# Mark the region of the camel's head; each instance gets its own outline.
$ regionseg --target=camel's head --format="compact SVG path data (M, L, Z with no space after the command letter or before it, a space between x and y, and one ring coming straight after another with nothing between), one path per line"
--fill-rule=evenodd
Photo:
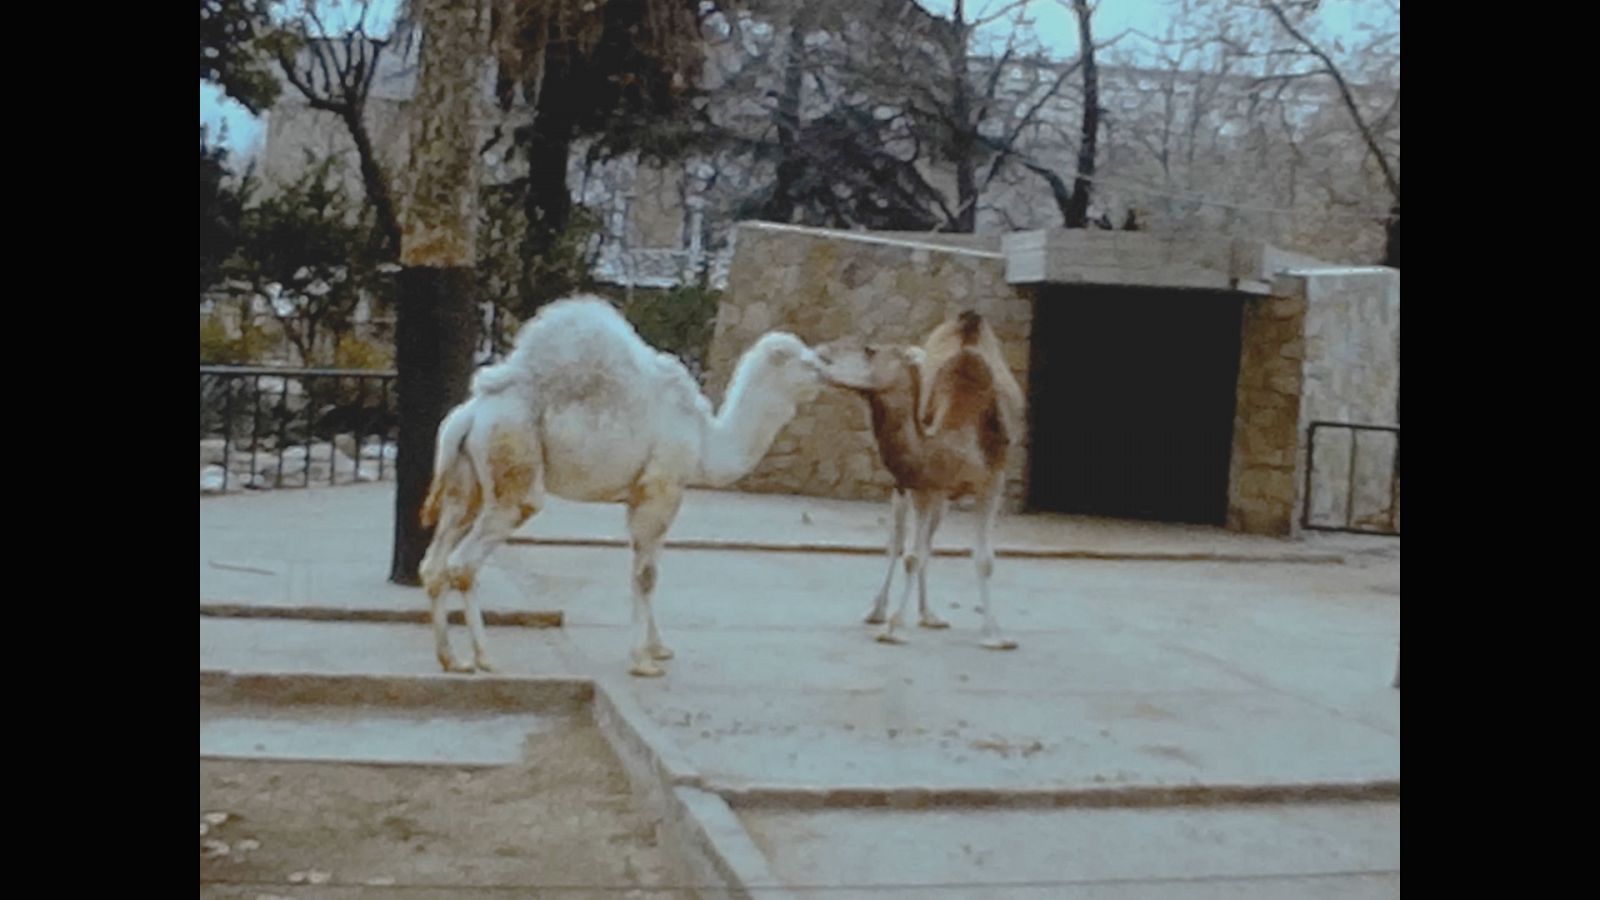
M922 364L922 351L915 346L865 344L846 339L817 347L817 355L821 361L822 378L828 383L841 388L870 393L876 393L909 387L912 383L913 370Z
M774 331L763 335L749 351L758 363L763 377L793 395L800 402L806 402L815 397L821 386L821 362L815 352L796 336L787 332Z

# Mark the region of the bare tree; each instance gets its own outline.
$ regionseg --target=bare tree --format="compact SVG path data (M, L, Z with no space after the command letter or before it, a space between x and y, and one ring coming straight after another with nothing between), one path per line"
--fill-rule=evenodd
M1104 125L1100 91L1100 70L1095 53L1122 40L1125 34L1099 44L1094 41L1093 20L1094 8L1085 0L1071 0L1070 5L1076 25L1080 50L1076 60L1060 69L1061 80L1071 73L1080 73L1083 93L1080 123L1076 144L1076 166L1070 189L1066 179L1053 168L1038 159L1039 140L1029 141L1027 151L1016 143L1016 136L996 149L1007 156L1017 155L1025 168L1045 181L1049 187L1065 228L1086 228L1090 223L1088 215L1094 188L1100 134ZM1109 219L1103 212L1095 224L1108 229L1112 227Z
M740 121L747 113L732 98L720 101L722 131L736 137L727 143L759 162L772 162L771 176L748 211L772 219L830 226L970 232L977 230L980 210L1001 213L983 204L984 193L1019 157L1015 148L1030 136L1041 112L1059 96L1078 64L1058 65L1039 52L1025 2L998 2L978 11L964 0L957 0L943 16L909 0L873 0L852 3L820 0L777 13L774 35L720 91L722 98L764 94L771 101L765 122Z
M565 285L536 283L537 262L560 241L574 210L567 165L579 141L588 141L593 159L634 151L657 157L675 154L698 138L691 107L703 54L702 22L725 4L704 0L638 0L598 3L587 0L488 0L492 5L492 40L495 63L495 93L503 112L519 104L534 111L531 120L513 128L513 145L527 171L513 186L521 193L527 226L521 250L525 265L520 286L525 313L566 290Z
M1084 94L1079 148L1073 190L1067 206L1063 211L1064 225L1068 228L1084 228L1088 226L1088 211L1093 184L1101 112L1099 86L1099 70L1096 64L1091 11L1087 0L1071 0L1079 36Z
M366 115L368 100L381 57L389 45L389 39L368 35L367 26L371 5L370 0L355 3L356 22L344 31L328 28L317 0L305 0L296 14L280 25L272 43L277 62L286 80L298 91L312 109L332 113L342 123L355 146L365 194L374 211L379 250L386 257L397 258L400 251L400 227L393 199L393 190L375 149Z
M1319 4L1316 0L1300 0L1291 4L1268 0L1260 0L1261 5L1276 21L1297 47L1316 60L1317 66L1310 72L1327 76L1335 83L1344 107L1366 146L1371 160L1377 165L1393 201L1390 216L1386 223L1386 242L1385 263L1399 268L1400 181L1398 171L1397 149L1394 159L1379 137L1368 114L1357 100L1342 69L1319 43L1311 38L1306 28L1291 15L1290 8L1302 16L1315 11ZM1391 112L1398 110L1399 92L1397 88Z

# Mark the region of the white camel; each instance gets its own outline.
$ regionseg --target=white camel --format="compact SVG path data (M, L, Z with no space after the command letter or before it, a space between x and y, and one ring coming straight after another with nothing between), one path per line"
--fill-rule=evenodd
M476 574L490 554L544 505L547 493L577 501L625 503L633 551L632 583L634 640L630 673L646 677L664 674L659 662L674 655L661 641L651 607L661 543L677 513L685 486L725 486L746 475L761 460L783 426L820 390L819 359L795 335L773 331L759 338L739 360L720 409L716 414L681 361L650 347L609 301L581 295L547 305L519 333L514 350L502 363L479 370L469 398L447 415L439 430L434 480L422 513L423 523L437 528L419 571L430 598L438 661L448 671L493 670L474 593ZM445 592L460 590L474 647L474 666L457 661L448 641Z

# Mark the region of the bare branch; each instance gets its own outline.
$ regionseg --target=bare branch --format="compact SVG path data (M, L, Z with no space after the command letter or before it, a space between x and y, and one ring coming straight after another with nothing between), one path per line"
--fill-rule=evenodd
M972 28L980 28L1000 19L1014 11L1021 11L1026 9L1031 0L1016 0L988 16L982 17L970 23Z
M998 146L991 144L998 152L983 185L986 189L998 174L1023 131L1031 124L1044 105L1056 96L1068 76L1081 67L1085 57L1081 56L1074 62L1061 68L1052 84L1027 110Z
M1332 59L1291 22L1281 6L1274 0L1263 0L1264 7L1273 15L1288 34L1310 53L1321 61L1336 84L1346 107L1362 136L1371 154L1375 157L1391 194L1398 203L1400 193L1399 180L1361 111L1344 77Z
M1254 79L1251 86L1260 86L1274 82L1283 82L1322 75L1330 74L1330 70L1323 68L1309 70L1268 75Z

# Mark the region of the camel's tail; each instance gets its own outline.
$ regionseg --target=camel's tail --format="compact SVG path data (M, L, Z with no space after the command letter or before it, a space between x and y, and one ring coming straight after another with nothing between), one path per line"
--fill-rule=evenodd
M439 427L434 472L429 492L420 513L421 523L424 527L433 527L439 519L444 484L458 461L463 444L471 429L474 418L474 404L470 400L453 408Z
M503 363L481 367L473 374L470 391L472 395L500 393L518 382L522 374L516 367Z

